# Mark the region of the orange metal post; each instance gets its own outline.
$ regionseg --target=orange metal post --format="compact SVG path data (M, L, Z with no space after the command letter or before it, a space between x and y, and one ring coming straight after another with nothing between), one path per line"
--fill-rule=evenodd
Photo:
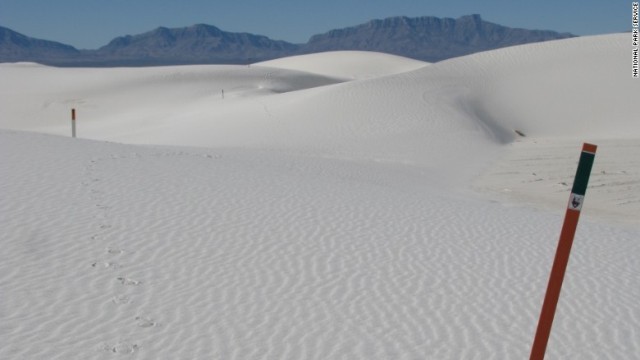
M76 111L74 107L71 112L72 128L72 137L76 138L76 122L75 124L76 116Z
M564 277L568 263L571 250L590 174L597 147L598 146L584 143L583 147L566 214L549 280L548 286L539 320L538 325L531 351L530 360L543 360L544 358L559 298Z

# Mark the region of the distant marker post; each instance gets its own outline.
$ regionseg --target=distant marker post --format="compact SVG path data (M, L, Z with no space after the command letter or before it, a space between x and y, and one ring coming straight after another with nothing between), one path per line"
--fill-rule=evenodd
M597 146L586 143L583 146L574 182L571 192L561 233L554 262L552 268L546 293L540 316L539 321L530 356L530 360L540 360L544 359L547 345L556 309L576 230L585 195L588 182L596 152Z
M71 111L71 117L72 133L72 137L75 138L76 136L76 112L75 108L72 108Z

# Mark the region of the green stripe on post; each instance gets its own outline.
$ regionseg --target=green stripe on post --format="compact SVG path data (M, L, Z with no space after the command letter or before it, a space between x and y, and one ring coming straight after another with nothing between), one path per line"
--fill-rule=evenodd
M584 143L578 166L573 186L571 193L584 196L586 192L587 187L589 178L592 168L594 160L597 147L596 145L588 144Z

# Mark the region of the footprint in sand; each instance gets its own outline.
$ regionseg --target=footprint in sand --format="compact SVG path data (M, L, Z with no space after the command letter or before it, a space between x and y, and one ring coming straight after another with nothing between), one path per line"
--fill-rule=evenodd
M140 347L138 344L127 341L122 341L112 345L106 344L102 346L102 350L115 354L120 355L129 355L135 353Z
M142 282L140 281L124 277L118 277L117 280L122 284L128 286L137 286L142 284Z
M152 318L145 316L139 316L135 318L137 322L137 326L143 328L147 328L154 327L158 325Z
M101 262L103 261L99 261L92 263L91 267L98 268L112 269L116 269L120 268L120 266L117 262L107 261Z
M121 249L116 247L107 247L106 250L107 253L111 255L118 255L123 253L125 252Z
M111 301L115 304L123 305L128 304L131 302L131 298L127 295L120 294L122 295L117 295L113 296Z

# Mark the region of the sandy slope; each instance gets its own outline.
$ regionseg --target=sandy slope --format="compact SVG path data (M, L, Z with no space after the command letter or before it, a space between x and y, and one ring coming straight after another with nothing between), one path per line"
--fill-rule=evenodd
M262 151L137 147L45 136L2 132L2 168L12 169L3 176L2 227L5 231L0 269L2 293L0 357L10 359L105 359L127 354L144 359L206 358L227 359L265 358L294 359L360 358L497 359L526 357L561 221L561 217L447 194L425 185L421 173L402 166L309 157ZM576 359L620 359L638 352L637 260L639 232L582 222L548 358Z
M581 142L590 140L600 146L547 358L552 359L627 359L640 352L640 320L638 267L640 199L638 160L640 145L640 125L634 120L639 83L630 80L626 35L608 35L509 48L428 65L380 54L327 53L249 66L195 66L137 69L59 69L30 64L0 64L0 169L0 226L3 230L0 275L0 359L103 359L123 356L144 359L496 359L527 358ZM78 139L69 139L69 108L79 109ZM369 67L352 66L369 58Z

